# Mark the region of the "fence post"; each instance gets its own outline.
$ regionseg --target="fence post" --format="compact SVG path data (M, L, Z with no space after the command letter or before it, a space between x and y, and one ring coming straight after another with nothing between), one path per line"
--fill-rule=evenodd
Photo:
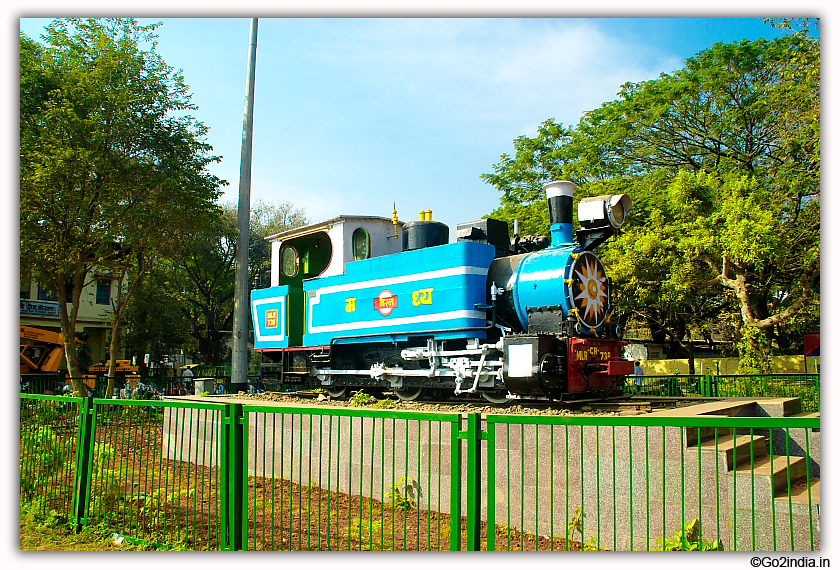
M242 404L227 404L223 417L221 465L220 466L222 550L243 550L247 547L247 423Z
M467 430L459 433L459 439L467 439L467 543L467 551L480 551L481 509L481 438L486 439L486 434L481 429L481 415L477 413L467 414Z
M460 439L463 432L460 431L461 423L459 418L458 423L451 423L450 450L451 448L450 465L450 551L460 551L461 529L461 458Z
M701 395L704 397L712 397L711 379L711 375L707 374L703 376L702 391Z
M80 412L78 422L78 426L73 501L73 514L74 532L80 532L87 519L94 447L93 444L96 419L93 397L87 397L79 404Z

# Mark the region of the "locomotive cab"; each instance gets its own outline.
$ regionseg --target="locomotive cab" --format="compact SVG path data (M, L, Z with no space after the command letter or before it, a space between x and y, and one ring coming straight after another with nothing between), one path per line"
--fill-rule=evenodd
M305 332L305 298L304 283L312 279L344 274L348 263L402 251L402 242L395 234L402 226L402 222L395 223L388 218L367 216L339 216L326 221L286 231L266 238L271 244L272 257L270 288L252 291L252 317L254 322L256 346L277 348L302 347Z

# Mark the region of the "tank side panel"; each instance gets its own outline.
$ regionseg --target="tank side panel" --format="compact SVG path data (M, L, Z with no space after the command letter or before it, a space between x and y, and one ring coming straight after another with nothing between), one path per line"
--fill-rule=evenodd
M255 348L259 349L268 348L281 348L290 346L289 342L288 319L287 315L289 286L280 286L263 289L253 290L251 296L252 319L254 324Z
M494 254L494 248L485 244L469 243L454 243L348 263L345 275L311 280L304 283L306 310L306 334L304 340L306 346L326 345L336 338L353 337L458 328L486 327L486 311L475 306L486 303L486 285L487 273Z

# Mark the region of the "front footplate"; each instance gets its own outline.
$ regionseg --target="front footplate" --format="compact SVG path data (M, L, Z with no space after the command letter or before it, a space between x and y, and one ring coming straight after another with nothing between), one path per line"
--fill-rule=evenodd
M565 358L564 342L559 342L557 338L551 335L527 334L503 337L504 364L503 371L506 387L511 393L529 396L559 397L566 391Z

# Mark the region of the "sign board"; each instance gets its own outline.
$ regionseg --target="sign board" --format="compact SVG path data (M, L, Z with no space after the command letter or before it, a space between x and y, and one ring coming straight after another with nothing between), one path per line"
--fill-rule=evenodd
M59 318L59 307L58 303L54 303L37 301L33 301L22 299L20 301L20 315L29 315Z

